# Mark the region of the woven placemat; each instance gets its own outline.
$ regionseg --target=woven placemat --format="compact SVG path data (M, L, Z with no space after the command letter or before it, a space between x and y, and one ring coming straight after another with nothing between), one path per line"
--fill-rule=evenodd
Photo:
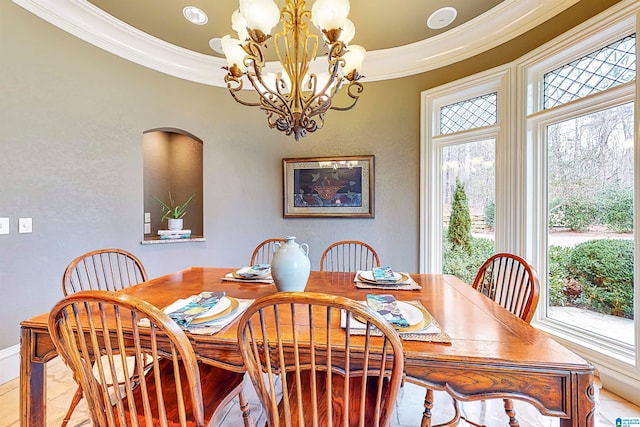
M434 327L436 327L440 332L430 333L422 333L413 331L411 332L399 332L400 337L404 340L440 343L445 344L451 344L451 337L445 332L437 321L419 301L406 301L406 302L426 311L431 316L432 324L427 329ZM353 326L350 330L351 335L365 335L367 329L353 328ZM370 331L374 335L382 335L378 329Z
M233 273L229 273L223 277L222 280L225 281L239 282L249 284L254 284L258 283L265 284L273 284L274 282L273 277L272 279L270 275L266 278L260 279L243 279L237 278L233 276Z
M411 278L411 282L404 284L375 284L358 281L355 282L356 287L362 289L370 289L393 290L418 290L422 289L421 285L420 285Z
M357 279L361 271L358 271L354 279L355 284L357 288L364 289L371 289L394 290L419 290L423 287L417 283L408 273L404 273L409 279L401 283L395 284L380 284L370 283L363 281Z

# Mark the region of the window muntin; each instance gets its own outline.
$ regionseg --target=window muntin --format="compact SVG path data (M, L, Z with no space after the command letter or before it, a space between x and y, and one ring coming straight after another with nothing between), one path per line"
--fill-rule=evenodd
M497 124L497 92L489 94L461 101L456 103L443 106L440 111L440 133L444 135L461 131Z
M544 108L547 109L600 92L627 82L634 80L636 75L636 37L633 33L603 48L593 52L578 59L544 74Z

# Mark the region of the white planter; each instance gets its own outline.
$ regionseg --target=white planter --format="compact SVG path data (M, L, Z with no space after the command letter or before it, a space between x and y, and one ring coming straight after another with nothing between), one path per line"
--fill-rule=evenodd
M183 226L183 219L181 218L177 219L173 218L169 218L168 221L168 229L171 230L182 230Z

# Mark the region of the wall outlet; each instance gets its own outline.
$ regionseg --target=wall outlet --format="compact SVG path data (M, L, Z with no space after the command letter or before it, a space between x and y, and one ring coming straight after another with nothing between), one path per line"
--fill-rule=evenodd
M18 228L18 232L21 233L32 233L32 218L19 218Z
M151 232L151 224L147 223L145 223L144 226L144 234L150 234Z
M151 217L149 212L145 212L147 213L144 213L144 223L150 223L151 221Z
M2 217L4 218L0 218L0 234L9 234L10 232L10 225L9 218L7 217Z

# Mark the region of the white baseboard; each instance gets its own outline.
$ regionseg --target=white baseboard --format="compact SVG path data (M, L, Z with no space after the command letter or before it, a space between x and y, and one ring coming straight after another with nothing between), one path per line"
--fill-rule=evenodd
M16 345L0 350L0 385L19 377L20 363L20 348L18 343Z

